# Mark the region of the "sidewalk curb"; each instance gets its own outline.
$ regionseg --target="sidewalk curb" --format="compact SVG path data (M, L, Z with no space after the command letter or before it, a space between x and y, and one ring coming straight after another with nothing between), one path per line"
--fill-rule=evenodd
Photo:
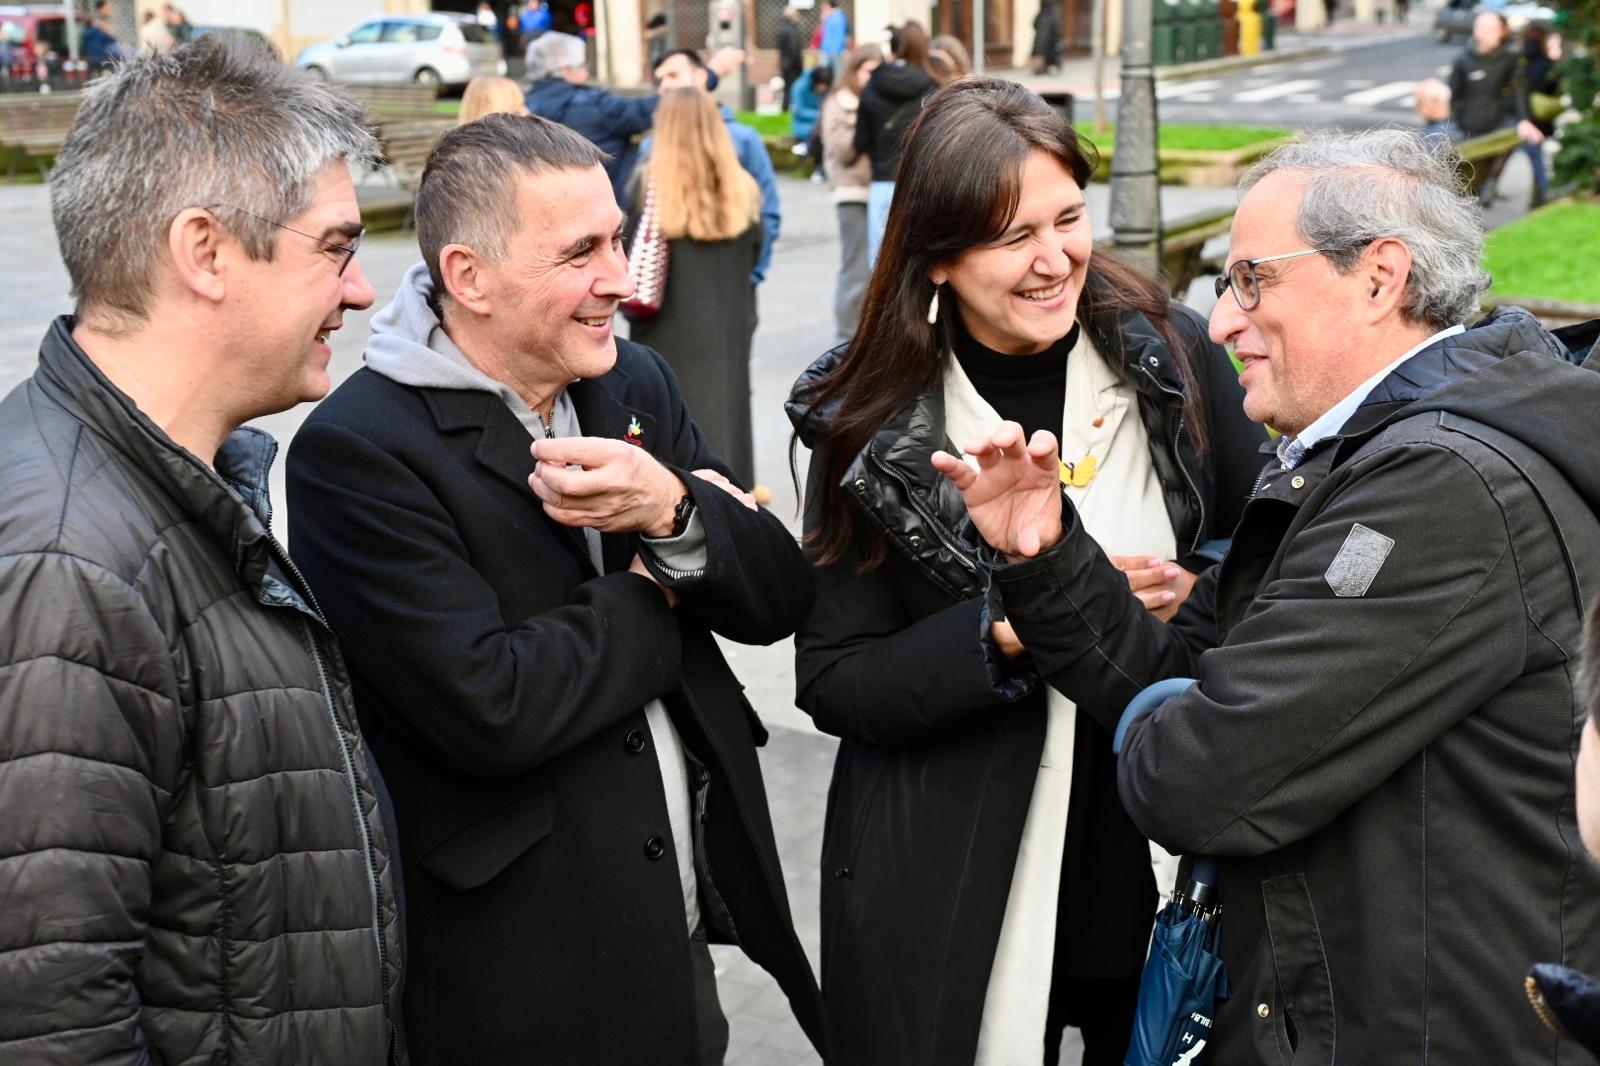
M1268 51L1252 56L1234 56L1156 68L1156 81L1161 82L1175 82L1256 67L1325 56L1340 50L1333 45L1311 45L1294 49Z

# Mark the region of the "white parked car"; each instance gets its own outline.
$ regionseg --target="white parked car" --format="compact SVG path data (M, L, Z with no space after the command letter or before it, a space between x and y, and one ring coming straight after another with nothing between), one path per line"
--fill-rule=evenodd
M389 15L372 18L329 41L306 48L297 57L294 64L334 81L357 83L413 83L437 86L459 86L480 75L505 75L507 66L493 32L468 15L437 14Z

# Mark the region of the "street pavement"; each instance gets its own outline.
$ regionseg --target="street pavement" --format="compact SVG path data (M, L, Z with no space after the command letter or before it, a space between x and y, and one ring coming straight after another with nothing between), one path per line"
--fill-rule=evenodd
M834 211L824 188L795 178L780 178L785 223L770 275L760 291L760 319L752 360L752 396L758 481L772 489L771 508L798 533L796 498L789 470L790 431L781 406L796 375L832 344L832 294L838 254ZM819 733L794 704L793 646L788 640L763 648L724 644L728 657L772 734L762 759L777 838L797 927L814 965L819 959L819 859L826 792L836 741ZM33 371L39 338L52 317L71 310L69 287L50 225L47 188L35 185L0 185L0 290L8 294L0 306L0 395ZM732 1024L728 1066L809 1066L818 1062L774 983L733 948L716 948L722 1002ZM375 234L363 244L358 260L374 285L381 307L419 255L413 235ZM345 314L343 329L333 336L331 372L335 385L358 368L372 310ZM1236 202L1231 189L1164 188L1163 213L1168 219ZM286 446L310 408L304 406L258 422ZM1108 189L1096 184L1085 194L1097 234L1107 234ZM274 472L275 532L284 533L282 462ZM1201 311L1210 309L1210 278L1193 285L1188 300ZM1077 1062L1080 1046L1070 1030L1061 1062ZM807 456L802 448L795 459L803 476ZM1216 103L1207 106L1213 117L1224 108Z

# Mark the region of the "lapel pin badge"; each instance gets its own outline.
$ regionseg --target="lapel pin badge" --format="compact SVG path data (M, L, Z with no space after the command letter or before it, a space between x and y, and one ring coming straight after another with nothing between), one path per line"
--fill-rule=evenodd
M638 446L643 446L643 429L637 417L631 417L624 439L629 443Z

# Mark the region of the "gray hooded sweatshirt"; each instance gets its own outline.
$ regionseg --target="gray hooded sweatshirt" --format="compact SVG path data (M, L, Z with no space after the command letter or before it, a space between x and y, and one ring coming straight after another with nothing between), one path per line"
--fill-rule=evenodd
M530 441L545 437L582 436L575 408L565 389L556 397L549 434L541 418L512 388L480 371L447 335L432 303L433 286L425 264L419 262L407 271L392 302L374 315L364 361L371 370L403 385L490 393L500 398L528 432ZM700 922L692 835L687 765L681 740L662 702L658 698L645 705L645 714L658 757L688 925L692 932ZM696 511L684 533L675 538L640 538L641 547L670 570L695 571L705 567L705 532ZM590 559L598 573L604 573L598 530L583 529Z

